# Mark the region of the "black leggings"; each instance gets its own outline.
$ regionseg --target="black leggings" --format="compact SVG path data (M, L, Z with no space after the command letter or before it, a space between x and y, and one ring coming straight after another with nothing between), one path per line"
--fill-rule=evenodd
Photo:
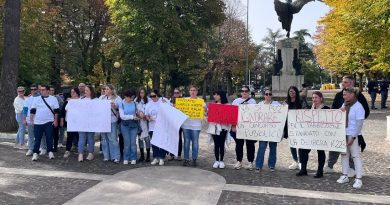
M220 134L221 135L212 135L214 143L214 152L216 161L223 161L224 155L224 147L227 134L227 132L226 130L222 130Z
M76 149L78 145L78 139L79 137L78 132L67 132L66 148L66 151L71 151L72 145L73 144L75 144Z
M299 160L301 164L301 171L302 171L306 172L308 159L309 158L309 154L311 150L307 149L299 149ZM323 169L325 162L326 158L325 151L321 150L317 150L318 158L318 164L317 173L323 174Z
M236 153L236 159L241 162L243 158L243 149L244 143L246 143L247 153L247 158L249 162L253 162L254 161L255 149L255 145L256 141L255 140L251 140L237 139L236 136L236 132L232 132L232 130L230 133L233 138L235 141L236 145L235 149Z

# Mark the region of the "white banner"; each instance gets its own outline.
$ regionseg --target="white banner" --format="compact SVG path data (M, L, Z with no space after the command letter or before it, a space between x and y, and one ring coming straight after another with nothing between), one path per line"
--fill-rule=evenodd
M102 133L107 132L111 132L111 105L109 100L100 100L96 99L92 100L84 100L79 99L75 100L70 100L66 107L67 111L66 115L67 119L67 131L72 132L100 132Z
M237 132L237 138L242 139L246 139L259 141L263 141L280 142L283 135L283 131L287 117L288 109L287 105L283 105L245 104L241 104L239 107L238 117Z
M291 147L307 149L326 150L340 152L346 152L346 142L345 121L346 113L338 109L313 109L309 110L289 110L288 117L288 133L289 143Z
M171 106L167 103L162 103L158 112L156 120L156 123L151 142L152 144L169 152L176 156L178 155L179 135L179 130L181 126L188 117L188 116L183 113L175 108Z

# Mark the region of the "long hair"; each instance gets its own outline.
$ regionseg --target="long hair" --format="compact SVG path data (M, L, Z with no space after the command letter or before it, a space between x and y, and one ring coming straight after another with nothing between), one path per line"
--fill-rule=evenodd
M141 102L142 99L145 104L148 103L148 99L146 91L147 90L143 87L141 87L138 89L136 102L138 103ZM142 98L141 99L140 92L143 91L144 91L144 97Z
M320 97L321 99L321 103L325 102L324 101L323 94L319 91L315 91L311 94L314 95L314 94Z
M302 106L299 93L298 88L295 86L291 86L288 88L287 97L287 103L289 106L290 109L290 105L291 106L298 108L301 108ZM289 92L291 89L295 91L296 93L295 103L291 101L291 96L290 98Z
M85 86L88 87L91 93L91 99L92 99L96 98L96 94L94 88L90 85Z
M109 87L112 92L112 96L111 99L116 99L117 98L117 94L115 88L112 84L107 84L106 87Z
M214 94L219 95L221 98L221 104L226 104L228 103L227 96L225 91L220 90L215 92L214 93Z

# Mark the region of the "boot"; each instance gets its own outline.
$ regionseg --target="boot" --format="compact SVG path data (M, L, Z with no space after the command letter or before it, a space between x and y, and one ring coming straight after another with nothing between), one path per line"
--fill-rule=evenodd
M144 161L149 162L150 162L150 148L148 148L146 149L147 153L146 160Z
M145 161L144 153L144 149L143 148L139 148L140 150L140 157L138 161L141 162Z

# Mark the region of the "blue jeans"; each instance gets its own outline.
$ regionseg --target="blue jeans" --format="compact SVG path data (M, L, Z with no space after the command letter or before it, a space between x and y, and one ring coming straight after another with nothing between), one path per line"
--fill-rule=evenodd
M111 132L109 133L101 133L102 142L102 149L105 161L106 160L110 160L108 159L115 160L120 160L120 151L117 134L117 123L115 122L113 123L111 123Z
M43 135L45 135L47 146L47 150L48 152L52 152L53 150L53 122L49 122L41 125L34 125L34 138L35 136L34 148L33 152L38 154L41 143L41 142Z
M381 91L381 108L385 108L386 107L386 103L388 96L388 91L387 90L385 91Z
M375 108L375 104L376 96L377 93L375 91L370 93L371 99L371 109Z
M28 132L28 148L29 150L33 150L34 148L34 127L33 125L29 125L27 126Z
M192 142L192 159L195 160L198 158L199 142L199 138L200 130L197 130L183 129L184 139L184 158L185 160L189 160L190 143Z
M16 137L16 143L19 144L23 145L24 144L24 140L26 129L25 125L23 123L23 114L21 113L16 113L16 120L18 124L18 131Z
M270 151L269 152L268 164L269 168L275 168L277 156L276 153L277 148L277 144L276 142L260 141L259 144L259 148L256 159L256 168L262 169L264 161L264 157L266 148L267 148L267 144L269 144Z
M124 154L123 156L124 160L136 160L137 158L137 147L136 143L138 128L136 127L124 126L122 123L121 128L121 132L123 136L124 148Z
M153 156L154 159L165 159L165 157L167 153L167 151L152 144ZM149 133L151 140L153 136L153 131L150 131Z
M94 146L95 142L94 137L94 132L80 132L78 133L79 137L78 146L78 150L79 154L83 154L84 150L84 147L87 142L87 148L89 153L94 153Z

